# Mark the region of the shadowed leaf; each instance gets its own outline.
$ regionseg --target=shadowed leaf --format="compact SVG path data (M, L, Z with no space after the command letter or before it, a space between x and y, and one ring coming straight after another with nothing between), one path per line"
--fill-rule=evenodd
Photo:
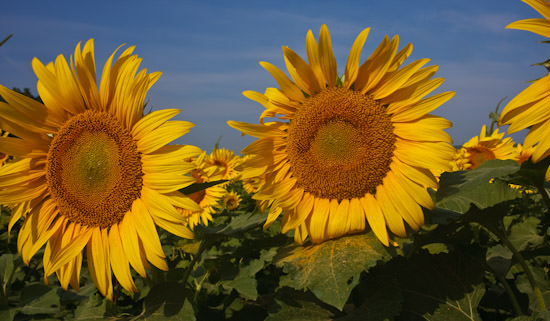
M520 168L518 163L512 160L489 160L474 170L445 173L441 174L440 187L436 194L436 207L442 208L464 214L469 210L472 204L481 209L493 206L499 203L517 198L521 196L519 192L509 187L507 183L497 178L505 178L517 172Z

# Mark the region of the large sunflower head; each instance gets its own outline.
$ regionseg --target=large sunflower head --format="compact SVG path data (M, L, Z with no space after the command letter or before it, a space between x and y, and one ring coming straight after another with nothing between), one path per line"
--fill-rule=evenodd
M507 25L505 28L522 30L529 31L534 33L545 37L550 38L550 0L522 0L543 16L543 18L537 18L525 19L513 22Z
M479 136L474 136L459 149L455 155L456 170L476 169L476 168L488 160L497 159L505 160L508 159L518 160L518 152L511 137L503 138L504 133L499 133L498 127L489 135L487 135L487 130L485 125L483 125Z
M130 265L142 276L146 276L146 268L151 264L164 271L168 268L155 226L182 237L192 238L193 234L187 227L187 221L177 211L175 206L197 210L198 204L177 191L195 181L186 174L192 170L183 160L201 152L196 146L166 145L188 132L193 125L185 121L169 120L180 112L176 109L160 110L143 116L144 101L147 91L160 76L160 72L148 73L146 69L138 71L141 59L133 53L134 47L127 48L115 59L116 49L104 65L98 89L95 64L93 40L89 40L82 48L79 42L69 64L62 54L55 61L45 65L35 58L31 64L38 78L37 88L43 104L0 85L0 94L7 102L0 104L0 116L2 127L16 137L0 137L0 152L14 157L18 160L0 167L0 203L13 206L9 229L23 216L24 220L18 235L18 249L25 263L45 244L43 260L45 278L55 272L63 288L79 288L79 278L84 248L91 277L102 294L113 300L112 273L125 290L137 291L130 272Z
M229 121L230 126L259 139L241 151L251 156L244 166L243 179L267 174L267 181L253 198L273 202L265 226L269 226L283 212L282 231L295 230L295 240L301 244L308 238L314 243L365 230L366 221L380 240L388 246L391 233L403 237L407 234L406 224L415 231L424 223L422 207L433 208L433 202L427 191L428 187L436 188L438 183L431 171L449 170L454 149L450 144L451 138L442 130L451 126L449 120L428 114L453 96L451 91L424 98L444 81L440 78L431 79L438 66L422 67L430 60L422 59L402 65L413 49L411 43L398 51L399 37L385 38L369 57L360 65L360 53L370 29L363 30L355 40L349 55L343 76L339 77L328 28L322 25L318 42L309 30L306 39L308 63L287 47L283 47L284 58L291 80L275 66L266 62L259 63L275 78L280 88L268 88L264 94L248 91L244 92L245 96L262 104L265 108L258 124ZM278 117L274 121L264 122L265 117Z

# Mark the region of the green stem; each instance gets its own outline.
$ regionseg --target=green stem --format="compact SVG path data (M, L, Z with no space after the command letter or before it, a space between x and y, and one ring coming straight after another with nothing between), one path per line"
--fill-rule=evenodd
M517 261L522 267L526 275L535 295L540 310L542 311L546 310L545 302L539 287L537 285L531 270L522 255L514 246L508 239L505 234L499 231L493 231L500 239L504 244L507 247L511 250L514 256Z
M190 274L196 264L200 259L202 255L202 253L206 250L208 241L204 240L200 243L197 253L194 256L189 266L186 270L184 275L182 279L183 280L183 284L186 285Z
M535 183L535 185L545 204L548 210L550 211L550 198L544 186L544 180L543 182L539 182Z
M522 315L521 307L520 306L514 293L512 289L505 278L492 269L489 265L488 268L499 281L503 286L512 304L514 311L515 312L517 316Z

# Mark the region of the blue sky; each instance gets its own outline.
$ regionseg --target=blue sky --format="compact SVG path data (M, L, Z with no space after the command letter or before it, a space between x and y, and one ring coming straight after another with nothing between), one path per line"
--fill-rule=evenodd
M209 151L221 136L221 146L239 151L253 140L226 125L227 119L255 123L264 107L241 96L244 90L264 91L266 87L277 87L269 73L259 66L258 61L267 61L285 70L281 46L286 45L305 58L305 34L310 28L317 37L321 25L325 22L330 30L339 73L343 73L348 53L357 34L368 26L372 28L363 51L362 60L366 59L385 35L399 34L402 47L411 41L415 47L407 62L426 57L440 67L436 76L447 79L439 91L456 91L456 96L433 113L446 117L455 124L448 131L458 146L477 134L500 99L506 96L510 99L529 84L525 82L545 75L544 67L530 65L549 58L550 45L536 43L543 38L525 31L504 29L505 25L516 20L541 17L538 13L520 0L484 0L480 1L436 0L406 1L402 0L344 1L32 1L3 3L0 13L0 39L14 32L13 37L0 48L0 84L9 87L28 87L36 94L36 78L31 67L31 59L36 56L44 63L54 60L58 54L70 55L78 41L94 38L98 71L115 48L124 43L136 46L136 53L143 58L142 66L151 71L162 71L163 75L149 92L149 106L156 108L180 108L184 111L177 117L194 122L196 126L179 142L196 145ZM523 135L513 136L521 142Z

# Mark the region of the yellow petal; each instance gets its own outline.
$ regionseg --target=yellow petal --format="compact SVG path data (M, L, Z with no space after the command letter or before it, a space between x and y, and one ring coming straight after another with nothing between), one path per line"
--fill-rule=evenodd
M386 97L393 93L398 89L402 88L403 84L405 84L409 79L415 73L424 65L430 60L425 58L416 61L406 66L401 69L391 73L386 74L381 80L373 92L374 99L378 100Z
M163 124L157 128L151 131L145 136L143 138L136 141L136 144L140 152L147 154L154 152L160 148L189 132L190 128L195 125L187 121L168 121Z
M430 97L422 100L412 105L406 110L393 115L391 118L393 122L402 122L413 121L420 118L439 107L444 103L452 98L455 94L455 92L445 92Z
M338 200L332 199L331 203L328 221L326 231L328 238L332 239L339 237L347 233L346 225L349 215L349 200L345 199L339 202Z
M377 200L373 196L372 194L367 193L365 196L359 199L364 211L365 215L370 227L379 240L386 246L389 246L389 238L388 233L386 227L386 222L384 216L380 207Z
M155 225L147 209L140 199L136 199L133 204L131 212L125 215L133 215L135 219L137 233L142 242L145 252L146 257L153 265L162 270L167 271L168 267L165 261L165 257L156 229Z
M179 109L164 109L162 110L155 111L146 115L137 122L132 129L132 135L134 138L139 140L143 138L153 130L156 129L181 112Z
M322 198L315 198L314 203L314 207L313 214L309 218L310 221L309 226L309 234L313 243L320 243L326 239L326 229L329 215L330 207L330 200Z
M382 184L377 187L376 196L376 200L381 210L387 225L391 232L400 237L406 237L406 232L403 220L401 214L397 212L393 204L390 192L385 184Z
M425 168L447 170L451 170L450 166L450 162L454 156L455 151L454 147L447 143L439 142L427 142L419 143L398 139L395 144L396 148L393 155L402 162L414 166Z
M420 141L430 141L435 142L439 141L452 143L452 137L442 130L452 126L452 123L446 119L441 117L431 115L427 115L413 122L393 122L394 129L393 131L395 135L407 140Z
M124 251L122 243L120 236L119 228L117 224L111 226L109 233L109 238L110 252L109 250L111 264L113 272L116 278L123 288L130 292L137 292L138 290L132 278L131 273L129 267L129 262Z
M319 55L319 51L317 43L315 39L311 30L308 30L306 38L306 47L308 60L311 68L317 80L320 89L324 89L326 85L326 80L321 67L321 63Z
M337 73L337 67L336 60L333 53L331 41L329 31L326 25L324 23L321 27L319 38L319 56L321 68L326 79L329 87L334 87L338 76Z
M188 186L196 182L195 178L179 174L169 173L145 173L143 177L143 184L148 187L156 190L162 193L168 193L173 192Z
M320 91L320 88L316 77L311 68L302 58L289 48L285 46L283 46L284 57L287 69L289 73L297 85L310 96Z
M100 292L111 301L113 299L113 295L111 273L111 265L109 257L109 253L108 238L106 229L94 228L91 239L87 247L87 258L90 274Z
M144 254L140 248L139 241L136 229L136 223L133 215L125 215L123 219L119 224L120 237L121 237L123 248L127 258L131 265L136 271L140 275L143 277L146 277L146 272L142 257Z
M531 19L526 19L513 22L507 25L506 28L523 30L532 32L545 37L550 38L550 20L537 18Z
M71 242L65 246L56 250L52 255L51 261L53 265L49 266L44 265L44 274L49 275L57 270L62 266L66 264L82 251L90 239L92 234L93 228L83 229L80 234L76 235L72 238Z
M349 88L355 81L357 77L359 68L360 56L362 49L370 31L370 28L366 28L358 35L353 44L349 54L344 75L344 87Z
M268 125L261 125L251 124L243 122L231 121L231 120L226 122L230 127L234 128L246 134L259 138L274 136L286 136L287 134L279 128L281 123L276 123Z
M346 230L350 233L362 232L365 228L365 216L363 208L358 198L352 198L349 202L349 212L348 218L346 224Z

